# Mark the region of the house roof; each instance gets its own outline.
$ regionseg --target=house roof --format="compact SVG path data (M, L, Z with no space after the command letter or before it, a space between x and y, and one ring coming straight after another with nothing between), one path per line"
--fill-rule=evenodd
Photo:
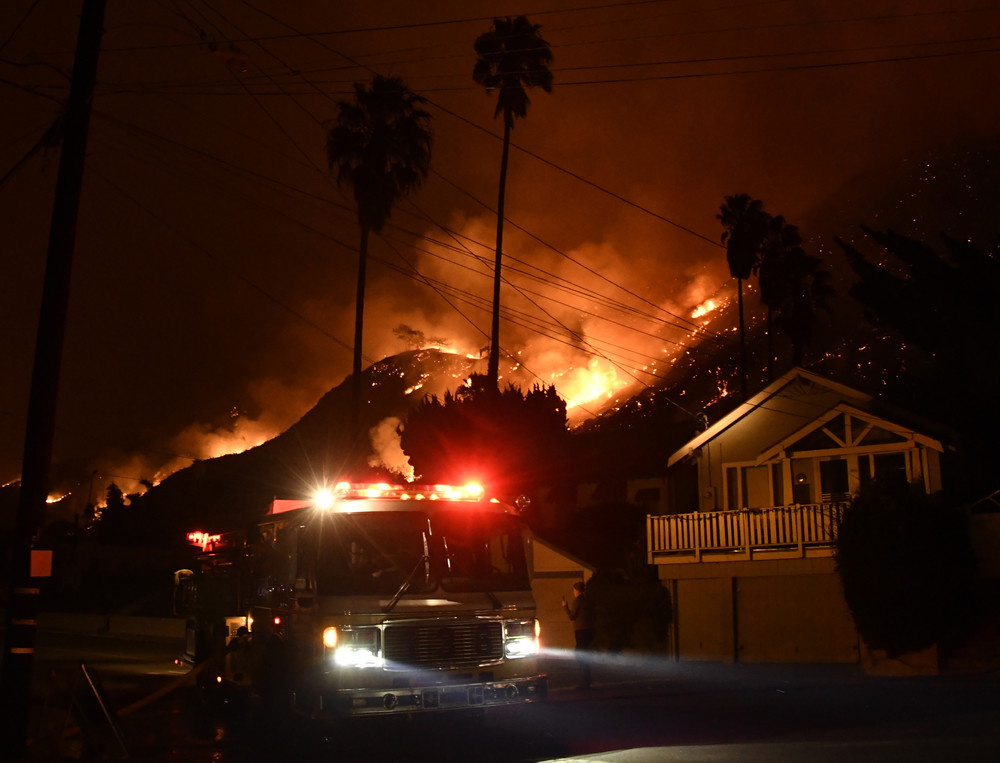
M688 442L670 456L668 460L668 468L692 454L702 446L752 413L764 407L767 402L783 394L790 386L803 383L823 387L839 395L844 402L862 409L866 408L873 400L872 396L809 371L797 367L792 369Z

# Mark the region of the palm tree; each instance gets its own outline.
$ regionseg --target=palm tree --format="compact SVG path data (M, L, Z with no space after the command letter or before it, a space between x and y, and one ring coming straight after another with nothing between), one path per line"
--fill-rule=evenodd
M367 255L369 233L380 233L396 201L418 188L429 171L432 142L429 113L421 107L425 100L411 92L400 78L375 75L369 88L360 82L354 85L354 100L337 102L337 116L326 123L326 146L329 168L335 172L338 186L345 184L351 187L356 205L360 236L353 357L351 432L357 438L360 419L363 321Z
M766 328L767 344L768 380L773 380L775 363L774 340L775 317L785 310L796 288L797 269L795 265L805 254L802 248L802 240L797 227L786 223L782 215L769 218L766 233L754 271L758 276L762 302L767 306Z
M474 44L477 59L473 71L473 80L486 88L487 92L497 91L497 103L493 118L503 114L504 134L499 187L490 354L488 363L487 378L494 387L498 387L499 373L499 324L501 268L505 189L511 131L516 117L525 118L530 101L525 87L541 87L546 93L551 92L553 76L548 67L552 60L549 44L540 36L540 25L531 24L524 15L513 18L495 18L491 29L477 38Z
M721 240L726 246L728 263L731 276L737 278L738 287L739 330L741 355L740 372L741 395L744 401L747 396L747 367L742 283L752 274L758 262L761 248L767 233L769 217L763 210L762 202L752 199L746 193L726 197L717 217L725 228Z
M817 309L831 310L827 299L834 292L829 282L833 274L820 268L822 259L806 253L802 246L802 239L796 226L787 224L781 215L769 219L767 234L761 249L756 272L759 278L762 302L768 307L767 321L769 377L773 379L774 358L772 332L778 328L791 340L794 365L801 365L804 358L804 350L812 335L817 322Z
M833 311L828 300L835 293L832 284L832 273L819 267L822 262L820 258L807 254L801 248L789 264L794 286L790 293L788 301L779 316L779 326L792 342L793 364L799 366L803 364L805 347L813 337L818 320L818 308L828 312Z

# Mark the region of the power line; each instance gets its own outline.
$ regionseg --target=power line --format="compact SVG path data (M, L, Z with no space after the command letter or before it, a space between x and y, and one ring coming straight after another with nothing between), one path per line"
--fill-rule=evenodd
M313 38L382 32L390 32L487 22L493 22L495 15L448 19L426 22L414 22L406 24L377 25L336 30L326 30L314 32L303 32L282 21L279 22L294 30L292 33L236 38L231 42L272 42L292 39ZM537 17L548 15L658 4L665 2L677 2L677 0L632 0L624 3L610 3L555 10L545 9L516 14ZM195 43L166 43L158 45L130 46L110 46L106 49L110 52L127 52L137 50L151 50L184 47L190 47ZM244 5L278 22L277 17L244 0Z

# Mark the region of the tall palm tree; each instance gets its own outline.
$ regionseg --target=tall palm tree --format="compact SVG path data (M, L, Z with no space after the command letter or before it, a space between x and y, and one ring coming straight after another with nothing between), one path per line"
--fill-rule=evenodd
M737 278L738 286L739 332L740 340L740 382L742 399L747 400L747 369L742 281L749 278L758 262L760 251L766 236L769 217L763 210L762 202L753 199L744 193L726 197L717 217L725 228L721 240L726 245L727 259L731 276Z
M767 344L768 379L773 381L775 360L774 342L775 317L785 310L796 288L797 264L806 255L802 249L802 240L797 227L787 223L780 214L769 219L766 233L754 271L758 276L761 296L761 300L767 308L766 328Z
M832 273L819 267L823 261L819 258L800 250L790 264L794 286L788 301L778 317L780 327L792 342L793 364L803 365L805 346L812 340L818 321L818 310L833 312L828 299L835 293L832 284Z
M762 246L756 271L759 277L761 299L768 308L767 321L769 377L773 379L774 370L773 331L780 328L792 343L793 364L801 365L804 359L804 350L816 326L818 309L831 310L827 299L834 292L830 283L833 274L819 267L823 260L805 252L797 226L789 225L780 215L769 219L767 235Z
M515 18L495 18L491 29L477 38L474 44L477 59L473 71L473 80L487 89L487 94L497 90L497 102L493 118L503 114L504 134L499 187L490 354L488 363L487 378L494 387L498 387L499 371L499 325L501 268L505 190L511 132L515 118L525 118L530 101L525 87L539 87L551 93L553 76L548 67L553 58L548 44L540 35L540 26L531 23L522 15Z
M354 100L337 102L337 116L326 123L326 146L329 168L335 172L338 185L349 185L353 192L360 234L353 361L351 426L352 436L357 437L360 423L363 320L368 242L370 233L380 233L397 200L418 189L429 170L432 144L431 115L421 107L425 100L411 92L401 78L375 75L369 88L362 83L354 84Z

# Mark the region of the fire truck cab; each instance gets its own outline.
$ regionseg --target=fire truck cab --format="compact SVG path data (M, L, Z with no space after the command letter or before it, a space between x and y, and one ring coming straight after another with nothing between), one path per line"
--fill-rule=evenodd
M548 679L538 666L540 639L527 562L530 536L512 507L484 499L481 487L361 485L342 483L329 493L310 501L275 501L259 526L259 538L246 538L240 560L228 575L241 589L229 599L240 609L225 617L227 632L245 623L251 630L252 684L263 696L292 703L296 709L314 717L406 713L511 705L545 699ZM196 599L199 585L218 587L219 572L211 562L185 581Z

